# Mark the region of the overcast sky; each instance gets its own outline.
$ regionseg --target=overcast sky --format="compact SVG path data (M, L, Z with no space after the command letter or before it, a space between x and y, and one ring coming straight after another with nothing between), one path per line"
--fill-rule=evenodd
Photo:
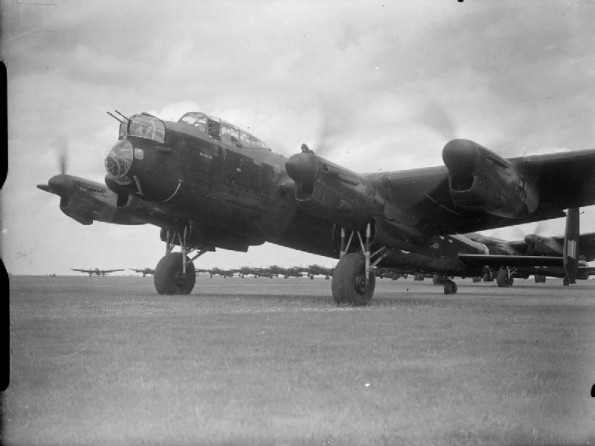
M58 197L35 188L59 172L58 154L66 147L69 154L68 173L103 182L105 156L117 138L117 122L105 113L116 109L128 115L145 111L173 121L187 111L205 111L249 130L281 154L291 155L305 142L331 160L362 173L440 165L442 146L454 137L472 139L504 156L595 148L595 2L591 0L490 1L486 0L314 1L61 1L2 1L2 56L8 67L9 175L3 190L3 259L9 272L16 274L70 273L70 268L121 268L154 267L165 251L156 226L129 227L99 223L84 227L60 212ZM251 249L248 254L222 251L198 258L197 267L334 264L334 261L268 245ZM563 218L538 225L543 236L563 234ZM587 207L581 223L583 231L595 231L595 210ZM526 225L520 228L497 231L494 235L519 238L537 225Z

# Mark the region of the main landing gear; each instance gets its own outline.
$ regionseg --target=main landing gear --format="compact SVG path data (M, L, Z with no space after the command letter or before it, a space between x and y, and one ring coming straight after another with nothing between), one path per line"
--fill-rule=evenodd
M439 274L435 274L433 277L433 285L443 285L444 289L444 295L457 294L458 288L455 282L447 276Z
M496 282L498 287L510 287L512 286L514 282L514 278L512 276L511 271L506 267L502 267L498 272L496 278Z
M190 230L189 225L184 225L182 229L174 231L166 230L164 233L164 240L166 243L166 254L158 263L155 269L154 278L154 285L159 295L186 295L191 293L196 281L196 272L193 261L201 255L208 251L206 250L197 250L189 246ZM181 252L172 252L176 245L181 246ZM192 258L188 257L193 250L199 251Z
M368 305L375 290L375 277L373 268L386 256L388 250L384 247L373 253L370 249L371 241L371 225L368 224L363 237L360 231L351 231L348 238L345 228L341 228L341 244L340 259L333 273L331 285L333 298L337 304L345 303L356 306ZM350 253L350 251L355 234L359 242L359 252L356 245Z
M196 273L194 265L187 256L185 256L180 252L170 252L160 259L156 267L154 277L154 283L158 294L165 295L183 295L190 294L195 284L196 278Z

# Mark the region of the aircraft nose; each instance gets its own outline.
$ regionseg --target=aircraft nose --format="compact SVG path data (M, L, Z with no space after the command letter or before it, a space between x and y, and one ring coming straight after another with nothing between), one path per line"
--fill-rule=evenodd
M298 183L312 183L314 180L318 171L318 163L315 155L308 153L299 153L291 156L287 161L285 165L286 170L291 179Z
M133 146L128 140L122 139L113 146L105 160L105 167L108 173L117 178L122 178L129 172L133 159Z

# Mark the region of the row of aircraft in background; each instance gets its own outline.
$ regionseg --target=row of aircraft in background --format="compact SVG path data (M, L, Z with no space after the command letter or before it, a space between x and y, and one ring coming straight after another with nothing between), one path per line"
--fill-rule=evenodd
M249 267L243 267L236 269L221 269L216 267L211 269L196 269L197 273L207 273L212 277L216 276L225 277L276 277L281 276L286 278L291 277L307 277L311 278L323 276L328 280L332 275L333 269L317 265L311 265L307 267L292 267L286 268L274 265L269 267L261 267L257 268ZM91 277L94 275L103 277L111 273L115 272L126 271L123 269L112 269L106 270L97 268L93 269L74 269L73 267L72 271L86 273ZM155 274L155 270L151 268L135 268L130 270L143 275L143 277Z
M177 121L166 121L145 112L128 117L117 111L109 114L118 121L118 138L105 160L105 185L66 174L63 160L61 172L38 188L60 196L60 210L85 226L97 221L118 224L151 224L160 228L160 238L165 244L165 254L155 267L154 284L158 294L190 294L196 283L195 259L218 248L242 252L266 242L337 259L331 282L332 297L337 304L367 305L374 294L376 270L411 271L442 277L446 294L456 293L457 285L451 278L481 276L487 267L497 272L499 284L511 285L513 272L526 268L555 268L563 272L565 285L574 283L581 270L580 208L595 204L595 149L511 158L505 158L470 140L456 138L442 147L443 166L360 174L325 159L302 143L301 150L288 158L273 152L265 143L249 133L225 121L201 112L187 112ZM561 255L499 254L484 241L464 234L564 217L567 217Z
M562 257L563 253L564 236L546 237L536 234L529 234L521 240L509 241L474 233L464 235L472 240L486 245L492 254L508 256L545 256ZM246 266L238 268L224 269L216 267L209 269L196 269L197 273L207 273L211 277L264 277L268 278L279 277L306 277L312 279L318 277L329 279L333 274L334 268L329 268L319 265L313 264L305 267L301 266L285 267L274 265L267 267L252 267ZM564 269L556 266L536 266L526 265L516 267L510 272L509 281L504 280L499 270L493 270L487 266L483 270L481 276L473 276L475 280L491 281L495 280L499 287L511 286L515 277L525 279L533 275L536 283L546 282L546 276L562 278L566 277ZM581 248L577 279L585 280L595 273L595 267L590 267L587 262L595 260L595 233L580 234L579 241ZM394 280L412 275L418 280L423 280L427 277L433 278L435 284L443 284L445 278L441 275L426 274L414 269L396 269L376 268L375 273L378 278L390 278ZM113 272L124 271L124 269L101 270L97 269L71 269L73 270L99 276L104 276ZM147 268L128 269L146 277L155 273L155 269Z
M89 277L92 277L94 275L103 277L114 272L126 271L123 269L110 269L108 270L96 268L94 269L79 269L73 268L72 271L74 271L89 274ZM129 269L132 271L143 274L143 277L154 274L155 270L151 268L145 268L141 269Z

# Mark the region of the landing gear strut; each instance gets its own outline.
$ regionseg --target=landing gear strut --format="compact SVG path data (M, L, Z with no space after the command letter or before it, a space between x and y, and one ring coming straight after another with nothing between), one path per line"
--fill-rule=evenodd
M155 269L154 278L154 285L159 295L186 295L191 293L196 281L196 272L193 261L208 250L198 250L189 246L190 232L190 226L186 223L181 229L174 231L166 230L164 240L166 243L166 254L158 263ZM181 252L172 252L176 245L181 246ZM198 251L192 258L189 258L190 253L195 250Z
M444 289L444 295L456 294L458 290L456 283L452 279L445 275L441 274L433 274L433 285L443 285Z
M372 233L371 224L367 224L363 239L360 231L351 231L347 239L346 229L341 227L341 244L340 259L333 273L331 286L333 298L337 304L346 303L357 306L368 305L373 295L375 287L375 277L373 268L386 256L386 248L382 248L375 252L371 253L371 245ZM349 252L355 234L360 242L360 251Z

